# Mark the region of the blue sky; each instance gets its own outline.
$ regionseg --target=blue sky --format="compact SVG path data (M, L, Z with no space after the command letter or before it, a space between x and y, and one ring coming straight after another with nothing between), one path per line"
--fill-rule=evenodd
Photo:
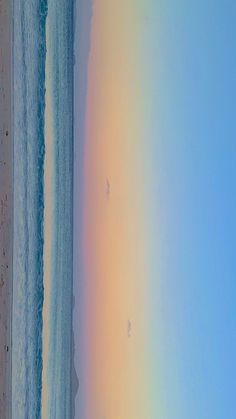
M151 167L150 173L152 196L150 230L153 277L151 283L151 301L153 305L153 319L163 319L164 326L159 324L156 330L162 328L161 347L164 363L162 396L166 401L166 416L171 418L212 419L235 418L236 363L235 359L236 347L236 198L235 186L236 176L236 44L236 4L232 2L163 1L159 17L162 26L156 30L156 38L153 42L153 51L152 62L156 67L157 80L153 80L152 102L157 115L149 138ZM160 349L160 332L156 332L156 341L152 356ZM161 275L161 286L157 284L156 275Z

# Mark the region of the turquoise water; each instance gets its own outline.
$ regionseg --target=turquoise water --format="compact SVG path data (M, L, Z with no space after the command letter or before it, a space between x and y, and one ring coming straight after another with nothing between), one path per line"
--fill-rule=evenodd
M53 90L54 155L55 163L53 203L56 209L53 221L53 270L52 274L53 290L50 303L50 328L53 332L50 337L50 368L48 372L49 384L50 418L71 418L71 380L72 348L71 341L72 289L72 211L73 107L73 2L69 0L14 0L14 43L13 48L14 70L14 243L13 315L12 336L13 343L12 362L12 410L13 418L41 418L42 370L42 327L43 291L44 277L43 273L44 213L44 167L45 145L44 120L45 108L45 66L46 48L45 23L48 16L53 24L50 28L52 62Z

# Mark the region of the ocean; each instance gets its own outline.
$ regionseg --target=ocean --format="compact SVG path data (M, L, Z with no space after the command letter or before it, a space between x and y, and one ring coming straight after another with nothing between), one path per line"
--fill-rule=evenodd
M73 362L72 333L72 256L73 152L73 0L14 0L14 29L13 50L14 72L13 78L14 88L13 96L14 110L14 238L13 277L12 370L12 416L17 419L26 418L71 418L72 407L71 374ZM51 111L45 118L46 92L46 78L49 82ZM44 126L46 118L50 118L52 126L50 144L50 150L47 149L47 131ZM49 201L52 209L49 219L45 220L45 209ZM45 159L47 155L47 161L51 160L51 172L45 172ZM50 243L51 251L49 259L45 251L45 243ZM43 395L47 393L47 402L45 407ZM46 258L48 272L45 276L45 262ZM43 304L47 302L46 312Z

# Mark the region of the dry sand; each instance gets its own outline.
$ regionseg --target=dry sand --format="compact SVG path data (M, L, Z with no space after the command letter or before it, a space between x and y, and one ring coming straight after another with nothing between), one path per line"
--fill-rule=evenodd
M13 152L12 113L12 43L12 0L0 0L0 419L11 418L11 318L12 296L12 246L13 224Z

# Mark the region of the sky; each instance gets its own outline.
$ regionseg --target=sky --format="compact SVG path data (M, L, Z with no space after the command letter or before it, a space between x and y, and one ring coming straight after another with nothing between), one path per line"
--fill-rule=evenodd
M235 418L234 396L236 385L236 317L235 298L236 198L235 191L236 169L236 86L235 65L236 61L235 30L236 6L233 1L153 0L94 0L90 2L83 0L77 2L75 56L75 129L74 286L75 304L73 325L75 338L75 364L80 385L76 400L76 418L91 419L144 419L209 419Z

